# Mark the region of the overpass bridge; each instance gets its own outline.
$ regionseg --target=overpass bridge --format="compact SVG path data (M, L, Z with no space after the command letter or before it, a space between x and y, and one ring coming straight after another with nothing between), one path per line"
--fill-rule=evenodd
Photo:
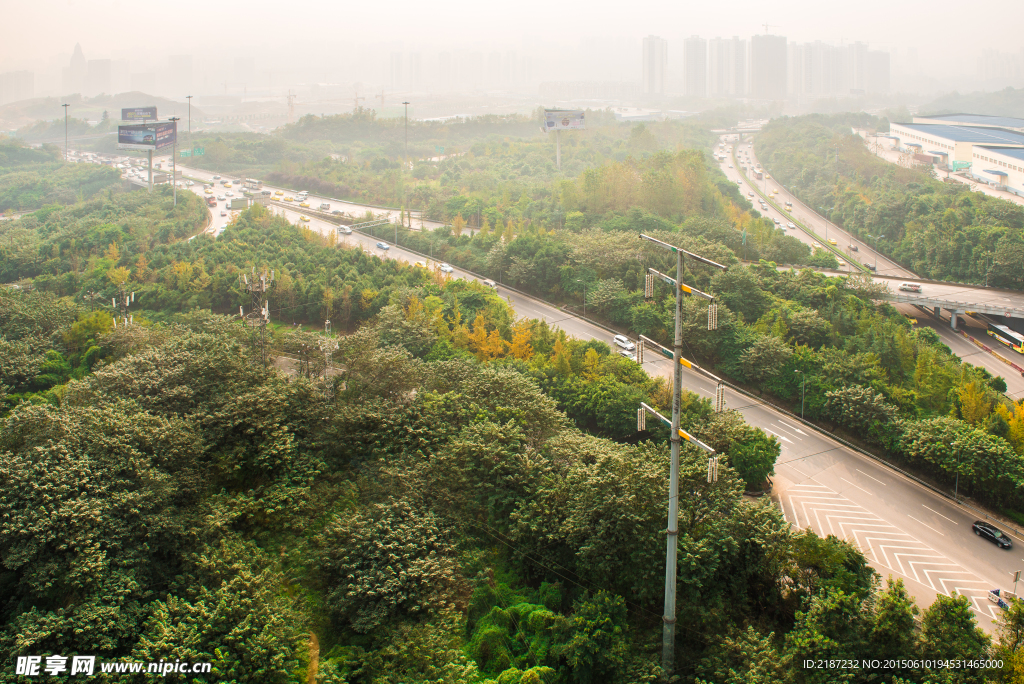
M940 310L946 310L950 315L951 328L957 329L958 318L969 312L1024 320L1024 292L1012 291L973 285L925 280L872 276L873 282L887 284L887 291L878 298L930 309L938 318ZM900 291L899 287L902 283L915 283L921 286L921 292Z

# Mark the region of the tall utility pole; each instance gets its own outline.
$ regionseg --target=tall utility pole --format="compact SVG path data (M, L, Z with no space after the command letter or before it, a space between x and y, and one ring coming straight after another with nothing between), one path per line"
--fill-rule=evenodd
M245 314L243 307L239 306L239 312L244 324L250 329L252 361L253 366L262 365L265 369L268 359L266 345L266 327L269 321L269 310L266 297L269 290L273 288L275 281L273 269L268 275L265 268L261 274L257 274L254 266L250 274L240 274L239 283L251 297L251 306L249 314Z
M680 422L682 370L685 360L682 356L682 296L684 291L682 282L684 254L697 261L724 270L728 267L646 235L640 234L640 239L648 241L675 254L677 258L677 274L673 281L676 303L673 354L674 368L672 417L669 421L643 403L638 412L638 429L645 427L646 412L652 413L670 426L670 461L669 504L667 536L662 652L662 676L664 681L670 681L674 667L674 652L676 613L677 558L678 544L678 501L680 440L684 439L710 454L708 470L709 483L713 475L717 480L717 460L712 449L681 429ZM694 365L686 361L689 368Z
M586 282L580 278L575 281L583 284L584 291L583 302L583 308L584 318L586 318Z
M69 104L62 104L62 106L65 110L65 140L64 159L67 163L68 155L68 110Z
M174 140L172 144L172 190L174 199L173 202L173 206L176 207L176 149L177 131L176 122L181 119L178 117L171 117L169 120L175 123Z
M189 143L191 147L191 99L193 98L192 94L185 97L188 101L188 125Z
M405 105L405 166L408 167L408 106L410 102L404 100L403 105Z
M806 377L804 371L800 370L795 370L794 373L800 374L802 378L801 403L801 419L804 419L804 409L805 389Z

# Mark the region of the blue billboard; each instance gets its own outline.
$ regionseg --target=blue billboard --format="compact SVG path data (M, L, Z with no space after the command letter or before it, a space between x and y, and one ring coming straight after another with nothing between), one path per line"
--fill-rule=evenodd
M157 150L172 145L176 139L176 122L162 122L158 123L124 125L118 126L118 149L147 150Z

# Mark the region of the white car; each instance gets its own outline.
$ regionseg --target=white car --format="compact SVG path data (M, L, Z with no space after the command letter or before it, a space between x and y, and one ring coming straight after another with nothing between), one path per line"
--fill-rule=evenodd
M234 195L235 194L231 191L229 190L225 192L225 196L230 197Z
M453 268L450 264L446 263L441 263L439 267L440 270L445 273L453 273Z
M614 344L624 350L631 351L635 350L635 344L626 337L622 335L617 335L613 337Z
M623 349L618 352L620 356L622 356L632 361L637 361L636 353Z
M794 223L790 222L787 225L788 228L792 229L796 229L796 227Z

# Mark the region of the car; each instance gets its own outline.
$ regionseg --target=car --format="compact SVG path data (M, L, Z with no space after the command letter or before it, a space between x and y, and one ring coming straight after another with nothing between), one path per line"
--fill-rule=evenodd
M972 525L972 530L975 534L991 541L1001 548L1005 549L1009 549L1013 546L1012 541L1007 535L991 524L983 521L975 521Z
M390 248L388 244L384 242L377 242L376 245L377 248L383 250L389 250L389 247Z
M230 197L234 196L234 193L231 191L227 191L223 194L225 194L225 196Z
M813 249L817 249L821 248L821 246L818 242L814 241L812 241L812 247Z
M498 284L494 281L489 279L485 279L482 284L489 288L496 290L498 289Z
M274 190L274 195L277 196L283 195L283 191L279 190L275 191Z
M769 174L765 173L764 176L767 179L771 179L771 176Z
M729 164L728 167L729 168L731 169L734 168L732 164Z
M307 202L303 202L298 206L305 208L310 208L310 204Z
M347 226L340 226L338 231L342 234L349 235L353 234L353 232L351 228Z
M845 267L847 266L847 262L843 261L845 260L838 259L837 262L840 267Z
M227 216L227 212L223 210L220 213L220 214L222 217L226 217Z
M453 268L450 264L446 263L442 263L438 266L440 270L445 273L453 273Z
M233 187L232 186L232 184L230 181L224 183L224 187L229 188Z
M284 201L287 202L293 202L294 200L294 198L290 197L284 197Z
M921 285L917 283L901 283L899 287L900 291L914 292L918 293L922 291Z
M790 229L796 229L796 225L792 222L788 222L787 227Z
M218 201L225 201L225 196L221 195L220 195L216 197Z
M614 344L624 350L631 351L635 350L635 344L630 340L626 337L622 335L617 335L613 337Z
M858 245L852 244L850 245L849 246L849 250L855 252L859 251Z
M331 210L331 215L341 215L344 213L340 210L333 210L332 212Z
M749 192L747 193L748 197L753 198L755 196L753 192Z
M773 188L772 192L774 193L778 193L780 191L776 188Z
M830 239L828 241L830 245L837 246L837 241L834 239Z
M637 357L635 353L621 348L618 352L619 355L632 361L637 361Z
M415 267L419 267L426 268L426 262L425 262L421 260L417 260L414 264Z
M793 211L793 208L791 204L787 204L785 207L786 211L791 212Z
M222 177L218 175L214 175L213 178L213 180L218 180Z
M310 218L306 216L302 215L301 217L300 215L300 221L305 222L309 222L310 220Z
M331 208L329 203L321 203L318 208L322 211L327 211Z
M876 271L876 266L873 264L864 264L865 268L866 268L871 271Z

